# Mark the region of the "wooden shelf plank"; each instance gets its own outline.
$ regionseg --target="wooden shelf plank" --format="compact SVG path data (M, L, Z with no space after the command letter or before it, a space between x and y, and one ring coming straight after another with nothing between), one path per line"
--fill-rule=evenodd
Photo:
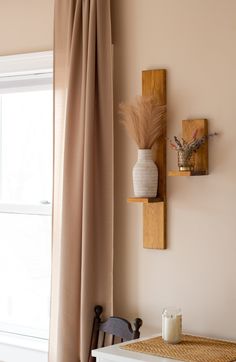
M166 249L166 169L166 129L165 129L162 137L153 145L153 158L157 165L158 169L158 194L160 198L149 200L148 198L144 201L130 201L133 202L143 202L143 244L144 248L159 249ZM142 72L142 96L155 96L156 100L159 105L166 105L166 69L158 69L156 70L147 70Z
M128 202L133 203L156 203L161 202L164 200L161 198L146 198L142 197L144 198L134 197L129 197L127 200Z
M207 171L183 171L173 170L175 171L170 171L168 172L168 176L176 176L180 177L183 176L202 176L207 175Z
M143 204L143 233L144 247L148 249L162 249L160 250L166 249L166 202L163 202Z
M194 131L198 130L197 138L208 135L208 123L207 119L191 119L187 120L183 120L182 123L182 135L184 139L188 141L191 140L193 135ZM194 152L194 167L195 173L192 173L191 176L201 175L205 175L208 174L208 140L206 140L206 142L199 148L195 154Z
M166 105L167 101L166 92L166 69L158 69L156 70L146 70L142 71L142 96L154 96L156 99L158 105ZM153 158L158 168L158 195L163 198L167 197L166 196L166 128L163 133L163 136L158 139L158 142L155 142L152 150L153 152Z

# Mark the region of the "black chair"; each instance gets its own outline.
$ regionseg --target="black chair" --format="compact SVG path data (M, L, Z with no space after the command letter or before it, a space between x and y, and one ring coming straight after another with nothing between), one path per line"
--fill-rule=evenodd
M105 322L101 320L101 315L103 311L103 307L98 305L94 307L95 314L93 324L88 362L92 362L96 361L95 357L91 357L91 350L103 347L108 344L108 340L107 336L111 336L110 338L109 345L113 345L114 343L118 343L127 341L139 338L140 334L139 330L142 325L142 321L140 318L136 318L133 323L134 329L132 327L130 322L122 318L113 316L108 318Z

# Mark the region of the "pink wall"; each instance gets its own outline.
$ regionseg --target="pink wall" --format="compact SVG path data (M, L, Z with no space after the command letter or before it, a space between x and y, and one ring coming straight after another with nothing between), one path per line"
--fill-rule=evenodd
M129 318L139 316L143 318L145 324L143 333L154 333L159 331L161 326L161 312L164 306L175 305L183 309L183 325L186 330L196 333L222 337L236 338L236 211L236 151L235 147L236 125L236 0L112 0L114 36L115 104L115 266L115 311ZM136 159L136 147L128 137L118 121L117 106L119 102L129 100L141 93L141 69L166 68L168 72L168 132L170 136L180 133L180 123L181 119L203 117L209 119L210 131L218 130L222 134L210 142L209 162L211 175L203 177L181 178L168 178L168 249L164 251L142 249L142 206L126 203L127 196L132 195L132 185L131 172ZM168 150L168 169L173 169L176 164L174 151Z

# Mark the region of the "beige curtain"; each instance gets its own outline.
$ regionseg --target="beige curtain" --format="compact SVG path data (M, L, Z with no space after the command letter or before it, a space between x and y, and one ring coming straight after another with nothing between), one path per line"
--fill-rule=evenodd
M94 305L98 303L103 305L107 314L112 313L113 253L113 98L112 75L112 56L110 6L109 0L55 0L54 67L54 86L55 96L54 119L55 123L54 142L54 200L53 225L52 295L49 352L49 362L86 362L91 332Z

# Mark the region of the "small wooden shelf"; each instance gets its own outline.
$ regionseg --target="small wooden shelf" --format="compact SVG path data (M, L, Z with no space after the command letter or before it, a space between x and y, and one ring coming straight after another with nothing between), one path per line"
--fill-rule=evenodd
M161 202L164 200L161 198L149 198L141 197L143 198L135 197L131 197L127 199L128 202L133 203L146 203L144 204L152 203L156 203Z
M168 176L199 176L208 175L208 139L194 154L194 171L182 171L176 170L168 172ZM194 132L198 129L198 137L207 136L208 134L208 123L207 119L193 119L189 120L182 120L182 137L189 142L192 138Z
M173 170L175 171L170 171L168 172L168 176L202 176L207 175L207 172L205 171L183 171Z

